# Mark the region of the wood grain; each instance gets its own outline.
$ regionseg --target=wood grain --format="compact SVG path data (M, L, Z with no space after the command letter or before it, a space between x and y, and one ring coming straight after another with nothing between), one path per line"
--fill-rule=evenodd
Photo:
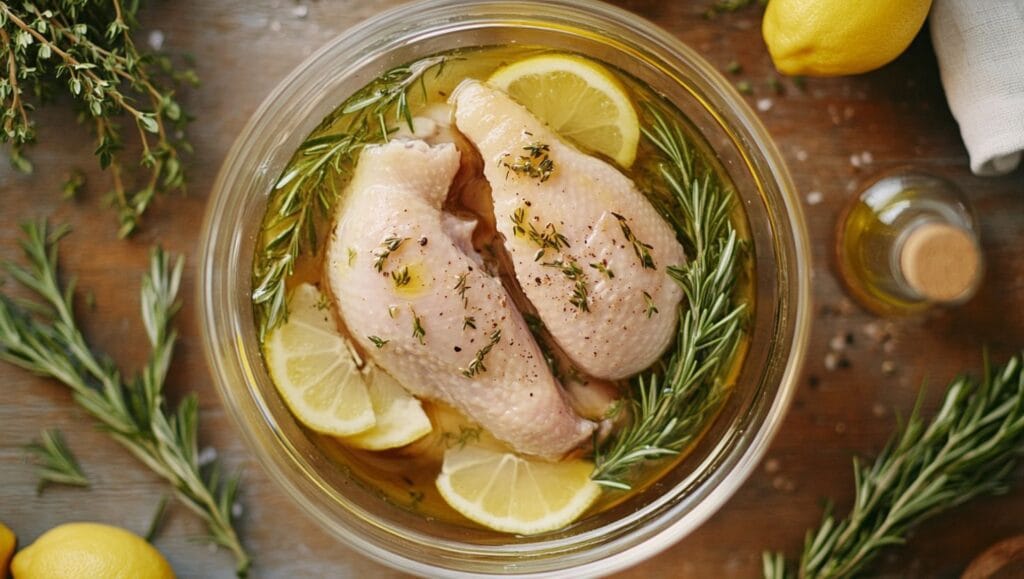
M875 73L849 78L808 80L803 90L783 79L784 94L778 95L767 84L776 77L761 40L756 8L706 21L702 16L706 2L621 1L621 5L652 20L699 51L721 71L733 60L744 68L734 79L750 81L756 92L748 96L783 152L802 197L822 200L805 206L813 247L816 313L807 367L791 410L763 465L718 514L691 536L620 577L751 577L759 574L761 550L768 548L798 553L805 529L819 520L821 497L835 497L840 513L851 503L851 456L875 454L893 429L896 415L908 413L922 383L928 383L927 407L932 409L945 382L961 370L980 367L983 345L1000 361L1024 345L1024 170L1000 179L971 177L956 125L945 104L928 38L920 37L903 57ZM88 337L131 372L144 356L136 290L149 246L157 242L196 261L196 231L214 175L241 126L273 86L314 49L355 23L397 2L324 1L307 4L273 0L184 1L156 3L144 11L144 25L163 31L166 49L194 54L203 86L186 93L183 103L198 118L189 131L197 149L190 163L190 194L158 199L140 234L127 243L116 239L113 213L101 206L107 178L95 169L89 137L67 114L47 109L40 116L40 146L32 151L37 173L27 177L0 165L0 258L17 258L18 222L38 215L74 226L61 258L66 273L78 276L81 295L94 294L95 309L78 300ZM908 320L881 320L849 303L830 266L834 222L848 196L879 171L903 165L946 176L965 190L979 212L988 271L981 295L962 307ZM59 386L3 364L0 369L0 517L26 543L56 524L73 520L105 521L143 532L165 486L104 435ZM278 492L243 445L221 407L203 359L196 318L194 268L185 274L185 306L178 323L182 337L168 388L172 399L194 390L201 400L203 444L218 448L222 459L245 472L243 538L255 557L254 577L398 577L332 539ZM1014 491L1005 496L980 499L920 527L906 548L887 552L882 561L882 574L916 577L954 577L985 547L1024 530L1024 473L1016 471ZM34 474L22 448L45 427L60 426L93 482L92 490L54 488L37 497ZM176 505L157 543L181 577L232 577L230 556L192 542L203 530L194 516ZM59 184L73 166L86 170L89 191L77 202L60 202ZM824 363L833 337L850 335L853 341L841 353L842 367L829 372Z

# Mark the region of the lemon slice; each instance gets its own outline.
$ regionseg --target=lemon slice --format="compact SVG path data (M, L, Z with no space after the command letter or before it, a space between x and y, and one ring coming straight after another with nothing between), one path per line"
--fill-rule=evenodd
M419 400L407 392L392 376L375 366L371 366L366 376L369 396L376 419L375 426L359 434L341 439L345 444L368 450L382 450L400 447L411 443L431 432L432 425Z
M469 519L495 530L525 535L534 534L561 528L576 520L600 496L601 488L589 478L594 468L591 463L581 460L564 461L553 463L526 459L513 454L476 445L467 445L446 450L441 473L436 482L439 492L450 506Z
M362 375L357 367L358 361L350 345L338 333L328 309L322 307L322 296L318 289L309 284L302 284L294 290L289 302L289 316L286 322L274 330L267 338L264 353L269 372L279 392L295 416L308 427L319 432L339 436L353 435L367 430L375 425L374 411Z
M627 169L635 159L640 132L638 117L624 86L605 68L591 61L573 55L555 54L528 58L503 67L493 73L486 83L504 91L561 135L591 151L604 154Z

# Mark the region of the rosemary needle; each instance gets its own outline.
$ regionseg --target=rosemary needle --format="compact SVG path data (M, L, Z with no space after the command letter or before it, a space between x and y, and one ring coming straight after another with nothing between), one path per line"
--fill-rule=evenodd
M159 248L152 251L149 270L141 282L141 318L152 350L141 372L135 379L125 380L109 358L94 353L81 331L73 311L74 281L62 287L58 279L58 242L69 230L64 226L51 231L45 221L22 224L25 238L21 244L29 265L6 264L7 273L40 299L26 308L0 292L0 359L42 376L58 380L71 390L75 401L100 422L107 433L172 486L178 498L205 521L211 541L230 550L235 557L237 574L245 576L251 561L235 530L232 511L238 498L239 477L222 478L216 465L200 469L198 457L198 402L195 395L186 396L174 412L164 402L163 391L177 335L171 324L180 304L177 299L184 263L182 259L172 260Z
M37 493L41 493L47 484L61 484L73 486L88 487L89 482L80 467L75 457L66 444L61 433L58 429L49 429L41 432L40 439L28 445L27 449L35 455L41 463L36 471L40 481L37 486Z
M1003 491L1024 445L1024 354L1018 354L1000 368L992 370L986 359L984 377L978 381L962 375L949 385L937 414L928 423L919 416L920 398L909 419L890 440L874 462L868 465L854 458L854 504L848 516L839 521L827 507L818 529L808 531L802 555L794 568L788 568L783 554L765 552L763 558L763 575L769 579L783 579L791 577L830 579L852 577L865 570L884 546L903 544L911 527L932 516L981 495Z

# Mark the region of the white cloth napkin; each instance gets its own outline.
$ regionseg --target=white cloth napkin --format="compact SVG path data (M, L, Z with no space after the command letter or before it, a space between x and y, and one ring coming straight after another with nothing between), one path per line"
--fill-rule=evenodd
M972 171L978 175L999 175L1011 172L1020 164L1024 150L1024 0L935 0L931 12L931 34L948 103L959 124L962 137L969 154Z

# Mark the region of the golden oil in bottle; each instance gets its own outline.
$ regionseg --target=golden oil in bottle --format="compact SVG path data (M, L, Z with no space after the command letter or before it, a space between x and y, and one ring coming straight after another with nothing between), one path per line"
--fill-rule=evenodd
M931 175L908 172L895 172L883 176L856 195L840 218L836 243L838 269L849 291L863 305L876 313L896 315L917 313L936 305L952 305L967 301L976 292L982 276L983 260L974 214L960 191L950 182Z

